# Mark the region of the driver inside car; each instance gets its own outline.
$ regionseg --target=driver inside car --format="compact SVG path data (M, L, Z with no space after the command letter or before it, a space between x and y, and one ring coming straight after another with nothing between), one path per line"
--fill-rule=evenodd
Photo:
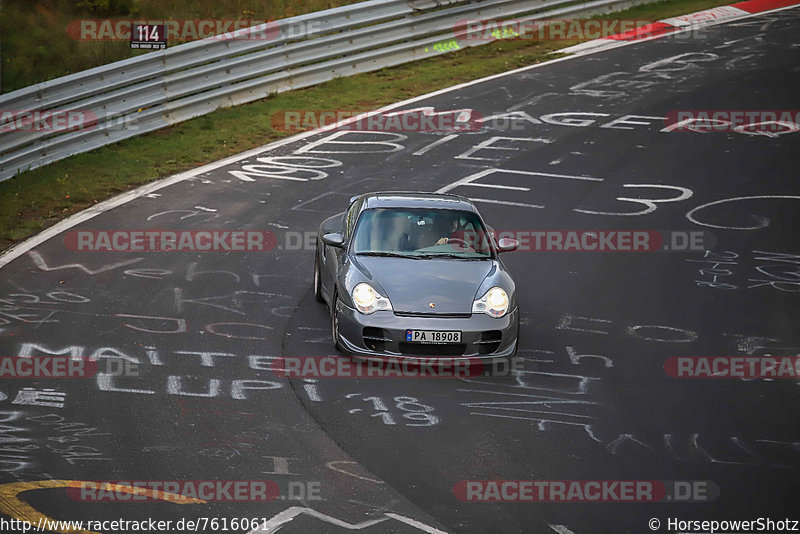
M440 235L444 234L444 236L438 239L435 244L437 245L441 245L449 243L451 235L458 229L458 220L454 218L448 223L447 219L440 218L434 228L434 235Z
M422 219L417 224L418 231L417 240L417 250L439 245L446 244L450 236L457 227L457 220L446 216L436 216L428 224Z

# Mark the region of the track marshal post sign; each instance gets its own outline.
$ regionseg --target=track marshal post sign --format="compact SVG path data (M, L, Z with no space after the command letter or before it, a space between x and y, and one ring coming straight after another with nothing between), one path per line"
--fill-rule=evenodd
M164 24L149 24L132 22L130 36L130 48L142 50L158 50L167 48L167 38Z

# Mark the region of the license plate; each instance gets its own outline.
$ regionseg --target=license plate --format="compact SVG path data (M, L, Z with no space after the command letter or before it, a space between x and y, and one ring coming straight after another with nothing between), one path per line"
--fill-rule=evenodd
M418 330L410 330L406 330L406 342L427 343L461 343L461 331Z

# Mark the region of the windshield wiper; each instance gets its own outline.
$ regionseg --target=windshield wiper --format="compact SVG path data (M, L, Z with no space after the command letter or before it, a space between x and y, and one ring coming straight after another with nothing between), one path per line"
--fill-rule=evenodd
M411 259L417 259L420 257L413 255L401 254L392 252L372 251L366 252L359 252L355 255L362 256L390 257L408 258Z
M446 253L430 253L426 254L415 256L416 257L428 259L433 258L448 258L466 260L481 260L490 259L489 256L474 257L476 256L464 256L456 254Z

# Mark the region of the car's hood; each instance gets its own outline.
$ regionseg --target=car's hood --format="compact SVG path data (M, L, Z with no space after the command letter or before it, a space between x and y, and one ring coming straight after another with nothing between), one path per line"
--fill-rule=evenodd
M491 260L469 261L446 259L433 259L417 260L396 258L359 256L355 262L367 279L376 281L376 290L381 291L389 298L395 312L438 314L471 314L472 303L482 282L495 266L495 262ZM431 307L429 303L434 303L436 307Z

